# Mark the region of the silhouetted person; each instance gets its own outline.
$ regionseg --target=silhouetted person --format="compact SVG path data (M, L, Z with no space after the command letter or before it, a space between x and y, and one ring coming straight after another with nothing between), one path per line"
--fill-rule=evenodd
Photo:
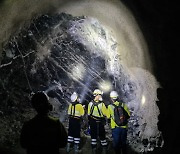
M36 110L38 114L32 119L24 123L23 127L21 131L20 141L21 145L27 152L27 154L59 154L59 148L63 148L66 146L67 142L67 133L62 123L57 119L48 116L48 112L52 110L52 106L49 102L48 100L48 96L43 92L36 92L32 97L31 101L32 107Z

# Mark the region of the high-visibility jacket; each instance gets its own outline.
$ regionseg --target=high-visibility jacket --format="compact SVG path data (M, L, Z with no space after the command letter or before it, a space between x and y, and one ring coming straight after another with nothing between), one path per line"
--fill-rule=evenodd
M68 115L71 117L79 118L83 116L84 114L84 109L82 105L83 104L77 103L79 104L70 104L68 110Z
M107 114L107 109L104 103L103 102L95 102L93 101L89 103L88 106L88 116L91 116L99 118L105 117ZM97 105L94 104L96 103Z
M115 123L114 118L114 109L115 107L114 106L110 104L109 106L108 104L108 107L107 118L110 119L111 123L111 129L116 128L114 127L119 127L126 128L129 126L127 125L123 126L119 126ZM124 103L121 104L121 105L125 110L128 114L130 117L130 112L126 104ZM113 103L118 106L118 105L121 103L117 101L115 102Z

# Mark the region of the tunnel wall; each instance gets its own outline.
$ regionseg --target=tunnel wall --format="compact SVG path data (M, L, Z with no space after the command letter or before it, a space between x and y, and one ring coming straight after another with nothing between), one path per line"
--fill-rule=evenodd
M178 82L178 76L175 72L177 64L176 48L178 45L179 41L173 41L177 36L175 38L176 28L176 21L172 18L176 13L176 9L178 5L175 7L166 3L162 10L157 8L162 8L160 3L157 5L155 10L159 10L154 14L148 9L144 9L148 7L142 4L148 4L141 1L135 3L131 3L136 8L134 12L141 10L138 15L142 15L138 18L147 19L142 22L146 24L146 31L149 31L152 43L151 45L155 45L154 49L155 61L159 64L156 67L156 71L158 79L162 84L165 89L164 93L165 93L163 104L160 104L160 109L162 109L161 119L166 119L163 117L170 117L166 111L169 106L172 108L172 105L168 105L168 102L174 105L178 104L178 90L177 86ZM55 4L56 4L57 0L51 0L52 4L49 4L48 0L35 0L27 1L20 0L16 1L10 0L5 0L0 2L0 29L1 27L0 36L0 56L2 51L2 44L9 38L10 34L16 32L21 24L25 24L24 16L28 20L33 16L38 13L42 13L56 8ZM168 126L164 134L166 135L165 138L167 140L166 147L168 143L171 147L169 151L173 152L179 146L175 142L176 135L174 129ZM165 120L161 121L161 127L166 126ZM160 12L159 17L157 18L156 13ZM173 119L175 118L175 111L172 115ZM15 7L18 11L19 9L18 13L14 12ZM158 18L161 19L161 23L157 22ZM156 7L154 6L149 7L153 9ZM177 111L179 109L175 107L174 109ZM14 16L10 18L10 14ZM170 30L169 27L173 27ZM178 127L175 127L175 131ZM26 6L25 9L22 7ZM171 148L175 146L176 148ZM36 7L33 6L36 4ZM175 119L173 122L175 123Z
M27 1L22 1L20 0L15 2L9 0L1 3L1 7L0 13L2 14L0 17L1 21L3 21L0 25L1 29L4 29L0 33L0 41L1 45L0 52L2 51L2 47L3 45L9 37L20 29L21 25L26 24L33 17L43 13L47 13L64 12L72 14L76 16L84 15L94 17L99 20L111 30L113 29L114 33L119 43L119 52L121 52L121 57L128 67L140 67L149 71L153 73L151 60L150 58L150 53L148 50L146 42L144 40L143 35L137 25L135 19L129 10L121 3L117 0L97 0L99 1L93 0L82 0L72 1L74 0L66 1L62 0L58 1L59 0L54 0L50 2L46 0L45 1L41 1L32 0L31 2Z
M58 5L62 5L63 1L64 0L50 0L52 1L46 0L30 0L32 1L24 0L16 0L18 1L10 0L4 0L0 2L0 30L1 28L0 35L0 56L1 58L2 48L3 44L6 43L7 39L12 35L18 31L20 27L30 20L35 16L39 14L46 13L48 12L49 13L56 10L57 3Z

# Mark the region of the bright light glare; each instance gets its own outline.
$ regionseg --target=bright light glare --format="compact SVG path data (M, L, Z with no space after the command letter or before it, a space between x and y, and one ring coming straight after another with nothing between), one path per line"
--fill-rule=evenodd
M141 104L144 105L146 100L144 95L142 95Z
M84 68L83 64L79 64L81 63L77 64L78 65L74 66L74 68L73 68L71 73L74 80L78 80L83 78L85 72L85 68Z
M112 86L110 82L108 81L103 81L99 83L99 88L104 92L109 92L112 88Z

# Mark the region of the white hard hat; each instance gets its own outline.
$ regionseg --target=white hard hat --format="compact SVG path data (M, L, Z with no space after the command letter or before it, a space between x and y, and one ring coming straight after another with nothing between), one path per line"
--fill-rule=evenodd
M111 91L110 94L110 98L115 99L117 99L118 95L119 94L115 91Z
M95 89L93 93L94 96L98 95L102 95L104 93L99 89Z
M77 100L78 96L78 95L75 91L71 96L71 102L75 102Z

